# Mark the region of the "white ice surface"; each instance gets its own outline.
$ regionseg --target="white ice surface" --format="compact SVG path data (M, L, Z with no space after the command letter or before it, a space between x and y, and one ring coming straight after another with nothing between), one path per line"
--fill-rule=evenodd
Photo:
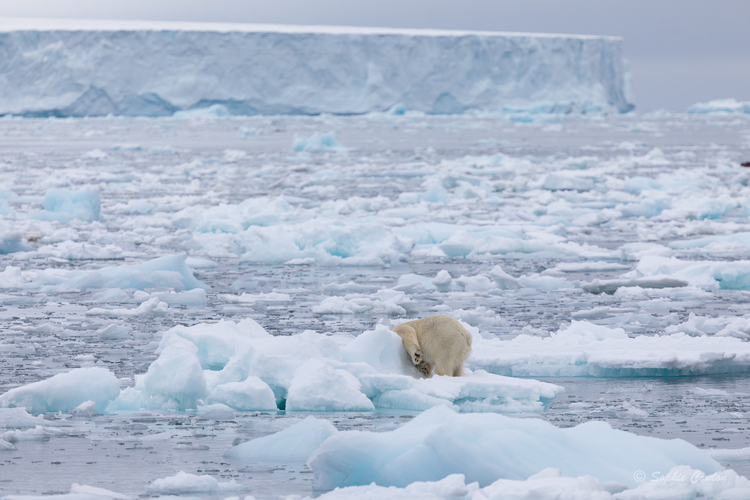
M606 37L428 30L401 30L374 28L271 26L228 24L3 20L0 26L0 38L7 49L5 79L0 86L0 113L35 111L58 116L98 116L110 114L163 116L196 105L203 111L219 105L225 114L330 113L362 113L393 108L439 113L460 113L467 109L492 110L532 109L549 112L630 110L624 91L625 72L621 51L622 39Z

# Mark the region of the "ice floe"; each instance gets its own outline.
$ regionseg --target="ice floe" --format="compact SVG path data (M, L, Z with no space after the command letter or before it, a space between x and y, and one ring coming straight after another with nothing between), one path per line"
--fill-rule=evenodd
M308 416L304 420L276 433L248 441L232 447L224 454L228 457L249 463L279 463L306 462L312 453L329 437L339 431L327 420Z
M35 413L73 410L85 401L94 401L96 411L118 412L144 409L189 410L204 404L222 404L237 410L340 411L369 411L379 408L417 411L436 406L446 406L464 411L542 412L563 389L550 383L504 377L479 370L461 377L437 377L422 379L406 354L399 336L382 325L355 338L343 337L334 338L311 331L293 336L272 336L253 320L246 319L236 323L230 321L186 327L178 326L165 332L159 345L158 356L145 373L135 375L135 386L119 390L119 381L105 368L80 368L48 379L12 389L0 397L0 406L22 406ZM100 333L102 337L119 338L121 326L109 326Z
M544 377L563 376L595 376L618 377L647 376L669 376L746 373L750 370L750 344L737 338L709 336L691 336L683 332L688 328L672 328L670 334L630 337L620 328L613 329L583 321L573 321L571 325L545 337L523 334L509 340L475 338L472 354L467 362L469 367L503 375Z
M15 388L8 391L0 396L0 407L5 408L11 407L24 408L32 413L37 413L71 410L88 401L94 401L97 411L103 411L107 404L120 393L120 383L114 374L105 368L97 367L75 369L68 372L57 374L50 378Z
M726 316L715 318L704 316L699 316L691 312L687 320L682 323L668 326L664 331L669 334L678 333L684 333L693 336L700 336L711 335L719 337L734 337L746 340L750 340L750 318L746 317L726 317Z
M8 266L0 274L0 289L19 289L49 293L64 291L78 291L99 288L147 289L161 287L180 291L208 287L195 278L192 271L186 264L186 255L172 255L149 260L140 264L128 264L117 266L111 266L89 271L72 271L52 268L38 271L23 271L20 267Z
M115 492L104 488L85 485L81 485L77 483L72 483L69 493L37 495L7 495L2 498L6 499L25 500L39 500L43 499L48 500L133 500L133 497L120 493Z
M221 482L209 475L196 475L179 471L176 475L154 480L147 488L148 493L167 495L174 495L194 493L209 493L233 491L245 488L233 480L226 482Z
M99 191L94 188L87 188L76 190L58 188L48 190L42 201L42 205L46 211L36 213L35 216L41 219L48 220L54 220L65 223L74 219L78 219L89 222L99 220L101 209L101 199Z
M732 97L727 99L714 100L703 103L697 103L690 106L687 110L688 113L697 114L722 113L739 113L750 114L750 101L738 101Z
M383 324L354 338L345 336L332 337L311 331L292 336L272 336L253 320L232 321L173 328L163 334L156 359L144 374L135 376L135 385L119 391L119 381L104 368L83 368L11 390L0 397L0 405L25 407L34 413L71 410L87 400L96 401L96 411L118 412L143 409L188 410L207 404L221 404L239 411L285 409L289 411L369 411L380 408L418 411L442 405L466 412L534 412L544 410L563 389L545 382L511 377L605 376L609 377L666 376L747 373L750 368L750 344L741 340L740 324L735 335L687 335L691 322L661 335L629 337L624 330L578 321L547 335L529 330L509 340L482 338L474 327L473 352L465 364L469 369L464 377L421 378L405 353L400 338ZM131 332L126 326L113 324L102 329L98 336L109 339L128 338Z
M690 261L657 256L645 256L639 262L635 270L625 274L623 277L641 279L646 278L658 280L669 278L685 282L691 285L708 290L725 289L745 289L750 288L750 261L746 260L724 261Z
M689 466L706 474L722 471L722 467L703 451L681 439L666 440L641 436L613 429L605 422L589 422L570 428L559 428L542 420L513 418L492 414L459 414L448 408L438 407L426 411L397 429L389 432L343 431L333 434L311 455L308 462L314 473L314 489L326 491L339 487L375 484L382 486L404 487L415 481L438 481L451 474L464 474L468 482L477 481L481 487L487 487L499 479L526 480L545 469L556 468L566 477L591 475L605 482L612 481L635 489L639 483L638 470L650 480L654 474L665 474L676 466Z
M731 470L719 472L708 475L686 466L679 466L654 477L631 490L613 482L604 482L589 475L574 477L564 477L560 469L554 468L545 469L524 480L500 479L482 489L477 482L467 482L465 474L452 474L438 481L417 481L403 488L372 485L339 488L315 497L321 500L375 499L464 500L491 500L514 499L557 500L563 498L579 498L605 500L692 500L696 498L715 500L730 498L743 498L750 494L750 481Z

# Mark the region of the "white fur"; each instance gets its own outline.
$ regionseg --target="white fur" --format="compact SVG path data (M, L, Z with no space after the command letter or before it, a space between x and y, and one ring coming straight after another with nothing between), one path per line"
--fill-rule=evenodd
M403 344L413 363L425 376L432 377L433 370L439 375L461 376L463 372L463 364L470 354L472 338L470 333L456 320L448 316L442 315L435 315L429 317L404 323L393 329L402 339Z

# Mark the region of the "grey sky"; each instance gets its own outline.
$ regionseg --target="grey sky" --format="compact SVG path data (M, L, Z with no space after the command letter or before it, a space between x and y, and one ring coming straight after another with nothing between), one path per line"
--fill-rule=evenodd
M641 112L662 108L681 112L692 103L730 97L750 101L750 1L744 0L373 0L366 1L348 0L39 0L0 0L0 17L42 17L206 21L296 24L318 24L415 28L471 29L585 34L622 36L625 40L625 56L630 60L635 103Z

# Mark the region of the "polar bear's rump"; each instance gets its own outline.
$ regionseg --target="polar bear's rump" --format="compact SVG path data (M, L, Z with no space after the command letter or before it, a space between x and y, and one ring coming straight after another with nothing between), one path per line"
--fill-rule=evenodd
M449 316L441 315L437 315L404 323L392 330L401 337L403 344L413 363L426 376L431 378L433 370L439 375L461 376L463 372L463 364L471 352L471 334L457 321Z

